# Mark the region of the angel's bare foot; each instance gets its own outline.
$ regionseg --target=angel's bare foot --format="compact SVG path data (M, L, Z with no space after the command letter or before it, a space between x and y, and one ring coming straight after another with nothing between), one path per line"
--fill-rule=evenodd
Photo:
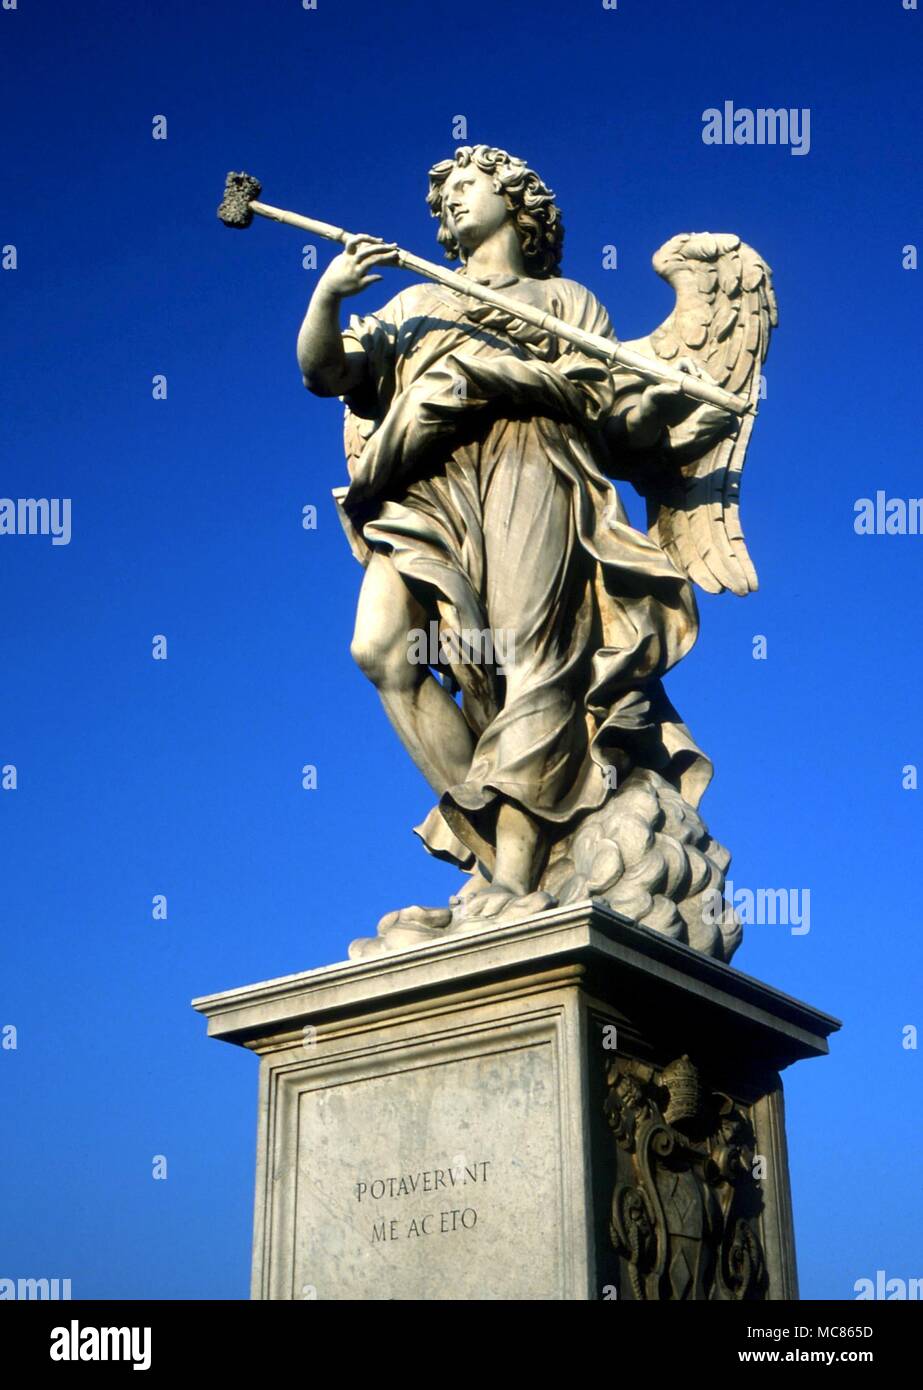
M451 907L457 908L464 904L471 897L481 892L489 885L489 881L480 870L475 870L458 892L452 895L449 901Z
M349 957L354 960L375 958L388 952L426 944L432 941L441 939L452 922L452 912L450 908L430 908L414 905L406 908L392 911L384 915L378 924L376 937L357 939L350 944Z
M457 907L453 918L455 922L487 919L497 915L517 897L515 890L502 883L496 882L489 883L485 882L474 891L465 895Z
M392 911L384 915L378 923L378 935L385 936L397 929L404 929L417 931L423 936L433 933L438 933L450 924L452 915L450 908L433 908L414 905L401 909Z
M540 890L524 894L505 884L496 881L487 884L464 900L456 909L453 915L453 926L502 918L509 920L513 917L522 918L548 909L556 905L557 901L552 895Z

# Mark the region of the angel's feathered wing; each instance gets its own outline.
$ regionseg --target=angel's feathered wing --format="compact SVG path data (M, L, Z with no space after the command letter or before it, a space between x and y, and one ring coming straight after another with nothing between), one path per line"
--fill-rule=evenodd
M762 370L778 311L769 268L757 252L733 235L698 233L678 235L663 245L653 258L654 269L674 288L677 303L671 315L648 337L625 345L669 363L682 356L693 358L724 388L753 402L754 412L744 417L731 436L690 450L685 426L670 431L670 442L659 463L638 486L647 501L649 534L669 555L678 568L708 593L727 590L743 596L757 588L757 577L745 545L739 518L740 481L753 424Z

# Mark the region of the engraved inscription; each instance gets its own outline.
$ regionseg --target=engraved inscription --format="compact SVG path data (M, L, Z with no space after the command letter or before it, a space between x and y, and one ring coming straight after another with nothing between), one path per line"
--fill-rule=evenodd
M387 1198L393 1199L422 1193L436 1193L475 1184L486 1184L489 1159L471 1164L429 1169L397 1176L360 1181L355 1184L356 1202L374 1203ZM376 1219L372 1226L371 1242L410 1238L422 1235L447 1234L462 1230L472 1230L477 1225L478 1211L473 1206L443 1208L410 1219L398 1217Z

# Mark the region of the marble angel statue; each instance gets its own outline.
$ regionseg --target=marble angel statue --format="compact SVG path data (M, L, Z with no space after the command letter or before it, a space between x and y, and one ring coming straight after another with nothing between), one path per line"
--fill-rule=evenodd
M730 856L710 835L697 810L712 767L667 697L662 677L693 648L699 624L694 588L745 595L757 586L739 520L739 487L776 308L769 269L758 254L733 234L681 234L654 255L654 267L677 294L672 314L634 349L745 398L751 408L741 416L690 398L672 381L655 382L590 356L570 341L439 283L417 283L341 328L340 303L382 279L398 249L372 236L352 236L318 281L298 339L298 358L305 385L316 395L344 399L349 487L338 490L338 507L354 553L365 567L351 652L374 685L396 732L433 791L434 806L416 830L428 850L468 875L447 904L390 909L373 937L352 944L354 958L494 925L588 898L721 959L729 959L741 936L735 917L703 910L721 892ZM430 170L427 201L448 259L460 262L461 275L596 335L614 337L607 311L587 288L561 275L563 225L553 193L526 163L495 147L462 147ZM616 485L634 485L647 502L647 534L630 525ZM438 642L420 647L420 634L438 634Z

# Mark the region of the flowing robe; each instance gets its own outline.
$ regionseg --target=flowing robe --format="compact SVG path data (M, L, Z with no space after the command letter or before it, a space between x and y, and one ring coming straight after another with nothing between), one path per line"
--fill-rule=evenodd
M492 868L498 800L510 800L539 819L553 844L568 835L584 815L601 806L632 766L649 766L671 780L694 806L707 784L712 768L668 702L659 679L695 642L699 621L691 585L655 542L631 526L606 469L612 469L611 440L644 383L521 321L436 284L421 284L401 292L375 314L351 318L343 345L368 357L367 385L347 399L347 453L352 481L338 501L354 552L366 560L370 549L387 552L408 586L438 622L476 746L466 781L447 790L418 831L431 852L468 867L475 856ZM590 292L567 278L522 279L509 275L481 280L593 333L612 336L608 315ZM491 632L503 667L465 658L465 634Z

